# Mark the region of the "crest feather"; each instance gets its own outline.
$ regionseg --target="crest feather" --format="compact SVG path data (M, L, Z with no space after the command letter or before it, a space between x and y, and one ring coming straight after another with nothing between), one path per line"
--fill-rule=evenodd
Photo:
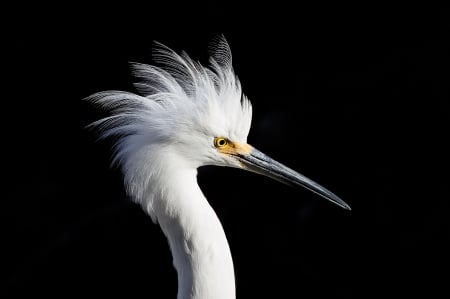
M145 187L135 187L145 182L137 182L136 173L140 174L138 164L141 163L143 148L157 149L158 145L178 142L180 137L187 132L215 136L225 136L236 141L245 142L250 128L252 110L250 102L242 93L241 85L233 72L230 47L223 36L214 40L209 49L211 54L208 67L204 67L198 62L194 61L184 52L180 54L157 42L153 58L159 66L136 63L131 63L132 73L139 81L135 84L139 94L122 91L105 91L96 93L84 99L109 112L110 116L95 122L90 126L99 129L99 138L116 137L113 162L121 165L128 186L132 185L135 197L139 197Z

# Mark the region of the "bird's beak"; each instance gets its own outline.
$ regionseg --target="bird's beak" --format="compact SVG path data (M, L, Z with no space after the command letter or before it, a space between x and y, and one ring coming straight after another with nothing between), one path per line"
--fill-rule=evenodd
M251 149L240 153L234 153L234 156L241 162L244 169L260 174L264 175L289 185L298 185L312 191L330 201L347 210L351 210L350 206L336 195L330 191L313 181L267 156L261 152L251 147Z

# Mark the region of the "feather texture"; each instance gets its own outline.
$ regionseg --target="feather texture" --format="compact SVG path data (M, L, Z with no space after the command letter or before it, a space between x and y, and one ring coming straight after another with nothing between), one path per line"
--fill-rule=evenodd
M160 66L131 63L132 73L138 80L135 84L139 94L122 91L103 91L90 96L85 99L109 112L110 116L89 125L98 129L100 138L115 137L113 164L119 165L123 173L127 191L134 200L144 205L155 221L151 192L148 188L149 182L159 174L161 155L169 147L182 155L187 155L193 161L191 167L196 168L203 165L213 164L217 165L217 159L212 159L212 151L200 157L197 153L202 148L213 148L213 137L224 136L238 142L246 142L251 123L252 109L250 102L242 92L241 86L233 70L230 47L224 37L219 37L211 43L209 66L205 67L194 61L185 53L179 54L157 42L153 60Z

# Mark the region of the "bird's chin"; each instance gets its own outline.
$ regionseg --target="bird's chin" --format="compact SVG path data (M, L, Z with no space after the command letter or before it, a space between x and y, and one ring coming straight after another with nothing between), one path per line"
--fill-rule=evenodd
M216 166L226 167L242 169L246 170L245 165L244 165L237 159L233 157L232 158L228 160L223 162L223 163L216 164Z

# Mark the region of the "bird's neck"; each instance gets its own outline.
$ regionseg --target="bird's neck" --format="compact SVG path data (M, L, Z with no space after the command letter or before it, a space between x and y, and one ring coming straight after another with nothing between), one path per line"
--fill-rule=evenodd
M197 183L197 170L182 170L178 169L166 174L164 189L158 191L161 198L154 200L154 207L157 211L159 223L168 240L172 253L174 266L178 275L178 299L228 299L235 298L235 286L233 264L227 240L220 221L202 193Z

